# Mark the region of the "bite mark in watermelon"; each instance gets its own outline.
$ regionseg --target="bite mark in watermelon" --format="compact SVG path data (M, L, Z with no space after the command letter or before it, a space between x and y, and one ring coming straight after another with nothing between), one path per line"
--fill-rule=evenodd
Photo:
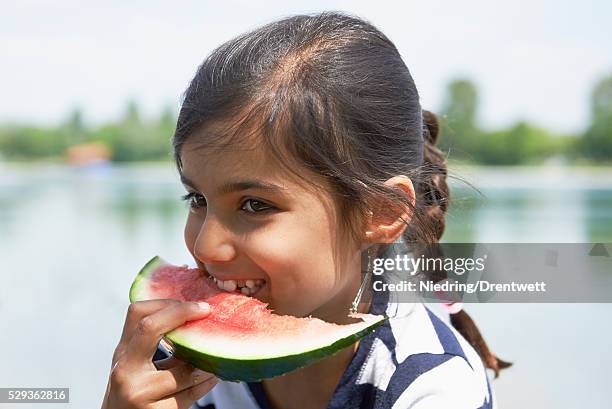
M287 315L277 315L267 308L267 304L255 298L240 294L222 291L215 285L211 278L199 269L173 265L156 256L143 267L132 284L130 291L130 302L168 298L189 301L205 301L210 304L211 313L205 318L188 322L165 335L163 340L174 356L225 380L250 382L277 376L308 365L320 359L331 355L352 344L372 331L385 320L385 316L365 314L350 315L363 321L342 326L315 318L299 318Z

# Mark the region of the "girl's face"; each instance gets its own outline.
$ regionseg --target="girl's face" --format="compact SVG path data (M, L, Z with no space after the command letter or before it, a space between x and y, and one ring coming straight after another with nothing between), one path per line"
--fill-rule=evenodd
M251 150L232 148L217 152L208 151L191 142L199 138L195 134L181 149L182 168L181 177L187 191L190 210L185 229L185 242L197 264L217 280L225 290L243 291L269 304L276 313L303 316L311 315L334 322L343 322L360 285L361 255L363 243L357 243L341 230L339 217L329 195L317 192L297 183L269 156L259 147ZM316 176L305 170L301 173L305 179L313 180ZM239 285L252 289L240 290Z

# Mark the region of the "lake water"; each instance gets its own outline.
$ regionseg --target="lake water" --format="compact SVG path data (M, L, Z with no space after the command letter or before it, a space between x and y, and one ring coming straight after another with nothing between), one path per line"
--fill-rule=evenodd
M182 231L187 207L178 198L183 192L172 165L161 165L100 168L88 171L55 166L30 166L0 165L0 258L3 262L0 289L0 343L4 352L0 366L0 387L70 387L71 405L30 405L34 408L65 407L84 409L99 407L105 388L112 352L118 340L128 302L129 285L142 264L156 253L175 263L192 263L183 243ZM501 408L544 408L609 407L607 390L612 359L607 351L612 342L612 304L481 304L467 306L494 352L515 364L492 383ZM462 169L454 173L476 186L482 195L457 182L452 183L453 200L448 215L444 242L612 242L612 170L595 171L558 168L528 169ZM19 404L14 407L25 409L29 405Z

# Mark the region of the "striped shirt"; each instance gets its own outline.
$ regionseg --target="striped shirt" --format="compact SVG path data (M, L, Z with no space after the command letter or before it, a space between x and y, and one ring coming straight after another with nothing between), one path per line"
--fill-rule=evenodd
M455 408L459 409L496 408L495 401L489 378L477 353L459 333L422 303L389 303L384 300L374 300L369 313L379 314L385 311L390 318L373 332L362 339L351 361L345 371L328 405L327 409L414 409ZM261 382L237 383L220 381L211 391L192 405L191 409L271 409Z

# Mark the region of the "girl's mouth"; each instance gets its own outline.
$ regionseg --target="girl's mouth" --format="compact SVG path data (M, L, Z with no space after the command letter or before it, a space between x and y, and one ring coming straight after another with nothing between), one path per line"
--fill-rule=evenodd
M261 279L235 280L227 280L223 281L216 278L217 277L212 277L212 279L217 285L220 289L229 292L236 292L241 293L248 296L252 296L258 292L265 284L265 280Z

